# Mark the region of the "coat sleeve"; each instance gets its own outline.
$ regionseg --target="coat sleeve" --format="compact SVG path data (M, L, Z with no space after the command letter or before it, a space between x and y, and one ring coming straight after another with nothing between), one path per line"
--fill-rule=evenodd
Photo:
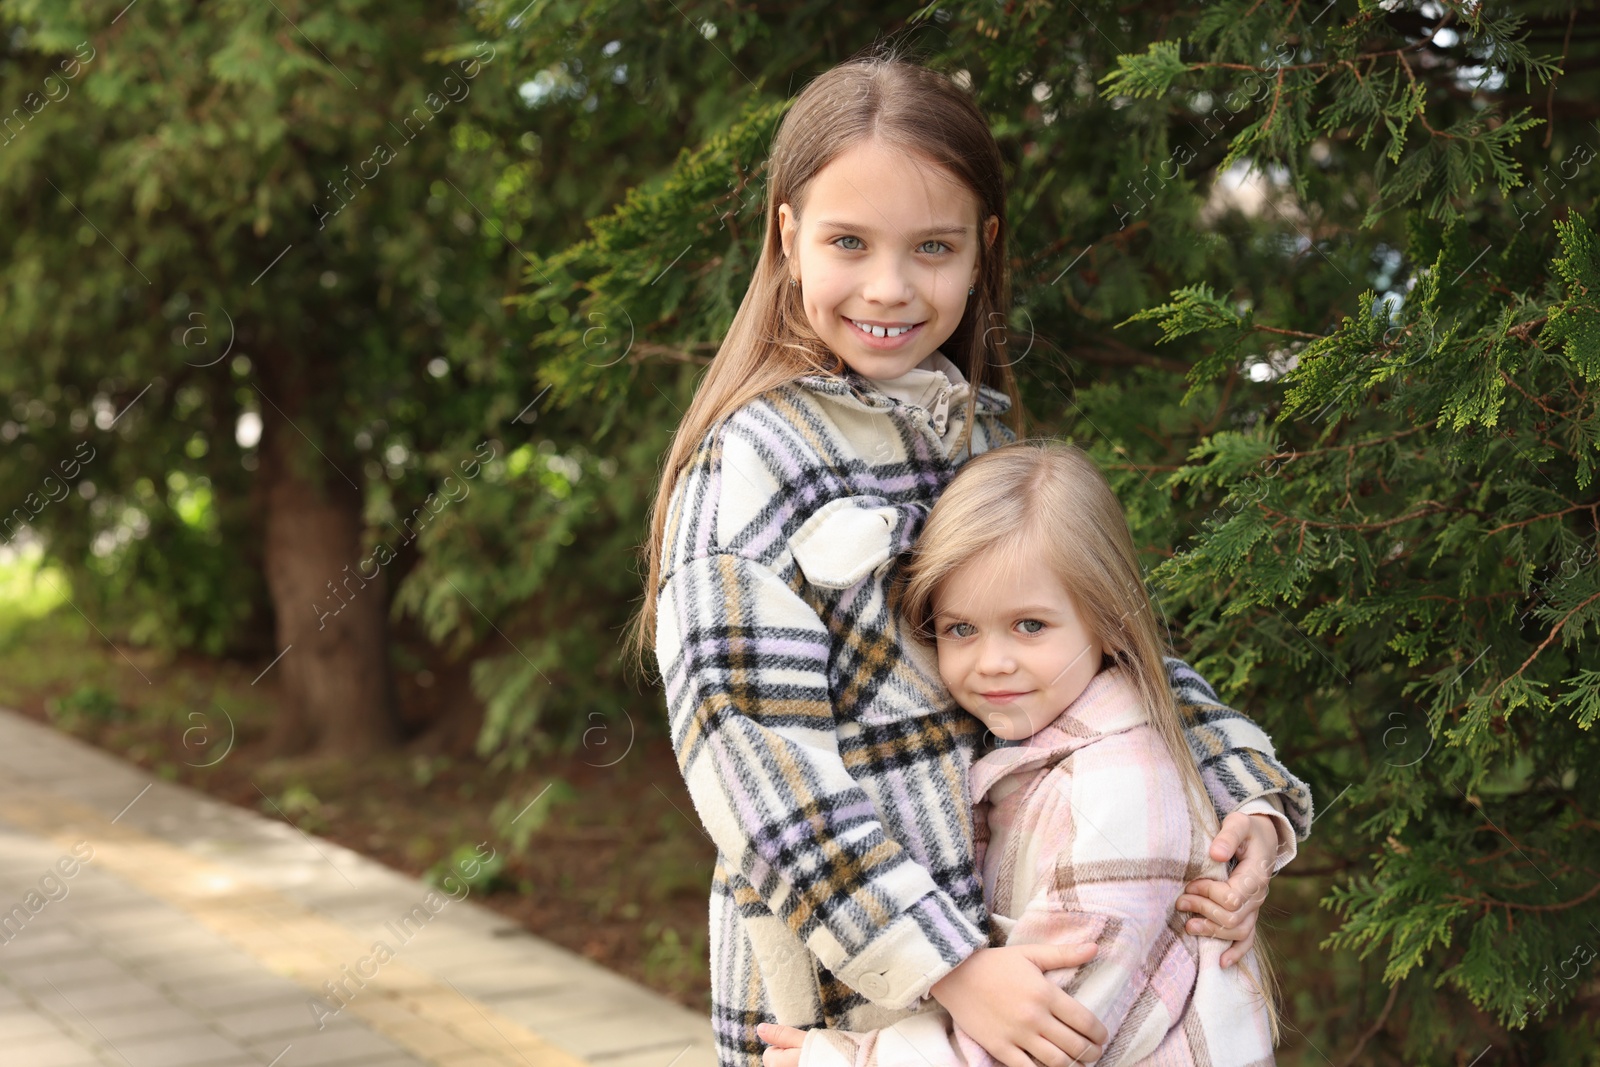
M875 806L848 772L838 746L828 678L830 635L819 615L775 571L745 555L720 550L680 565L658 595L656 653L667 690L674 750L698 814L726 864L745 878L772 914L783 920L823 966L870 1000L895 1010L909 1006L987 939L924 869L884 832ZM958 818L966 799L953 797L950 817Z
M1190 948L1195 940L1176 933L1174 905L1191 870L1190 854L1199 844L1182 795L1180 781L1157 734L1146 727L1106 737L1072 759L1070 772L1054 771L1039 789L1036 813L1026 820L1035 835L1035 890L1007 935L1007 945L1096 943L1097 956L1081 968L1050 972L1064 990L1099 1018L1109 1033L1099 1065L1133 1064L1151 1055L1179 1022L1198 976L1198 962ZM1001 1067L942 1011L935 1011L874 1031L813 1030L807 1034L800 1067Z
M1181 712L1185 715L1187 740L1219 819L1253 799L1276 795L1299 841L1307 838L1313 818L1313 802L1309 788L1277 760L1271 738L1247 716L1223 705L1211 687L1184 661L1170 657L1166 659L1169 680Z

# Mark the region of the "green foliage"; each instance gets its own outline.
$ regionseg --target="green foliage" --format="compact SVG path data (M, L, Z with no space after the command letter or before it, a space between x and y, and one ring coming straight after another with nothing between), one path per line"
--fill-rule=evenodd
M63 604L68 582L67 575L43 562L43 551L34 546L26 550L13 553L0 553L0 651L8 650L26 639L30 631L36 631L40 621Z
M1198 8L932 4L918 10L905 37L927 30L931 64L968 73L1009 160L1017 365L1036 431L1069 435L1102 461L1150 558L1152 582L1175 642L1219 688L1269 728L1284 759L1314 785L1320 813L1300 864L1314 869L1328 912L1296 916L1291 1001L1317 1006L1296 1019L1284 1061L1435 1062L1495 1043L1528 1062L1594 1063L1568 1023L1594 1001L1593 975L1542 992L1535 976L1570 953L1600 916L1594 732L1600 676L1582 657L1600 627L1600 513L1594 500L1596 303L1594 129L1596 41L1580 9L1422 4L1270 5L1228 0ZM708 243L695 230L725 213L728 187L760 157L733 143L782 115L759 95L591 225L593 235L529 270L518 304L532 317L564 305L537 344L567 353L548 373L564 396L613 404L651 359L684 359L713 349L758 247L753 230ZM590 312L611 322L625 308L655 347L614 362L580 352Z
M8 350L28 357L0 360L0 390L12 398L0 490L8 506L34 493L60 502L29 510L30 533L73 573L98 625L129 640L215 652L271 648L270 615L306 605L270 604L262 533L286 494L267 492L261 454L284 435L326 476L360 488L370 479L405 501L431 490L415 464L386 457L417 454L479 427L486 399L472 385L501 343L504 316L493 296L517 254L498 232L481 233L474 204L513 167L506 151L483 151L489 128L503 145L519 132L510 77L457 14L422 4L348 2L295 11L228 0L199 7L157 2L112 11L95 2L0 2L0 86L11 123L0 137L0 201L9 240L0 287ZM90 456L71 477L55 470L73 454ZM50 477L79 490L69 498L51 489ZM239 434L254 419L259 443ZM376 145L393 153L378 167Z
M1189 399L1245 362L1271 368L1271 387L1252 430L1205 434L1162 488L1222 491L1225 511L1151 574L1206 673L1230 695L1301 692L1312 715L1276 735L1303 774L1348 789L1341 814L1317 824L1345 853L1366 847L1372 862L1331 886L1325 902L1344 920L1322 946L1381 955L1384 976L1418 1018L1399 1046L1409 1061L1478 1027L1439 996L1449 990L1513 1031L1557 1016L1585 995L1581 979L1545 992L1533 980L1543 966L1593 938L1596 839L1583 814L1596 808L1594 720L1600 674L1582 665L1581 650L1600 633L1600 571L1593 566L1600 529L1591 490L1600 422L1593 394L1596 262L1592 227L1576 212L1548 219L1553 277L1531 271L1522 209L1479 192L1486 166L1506 195L1517 181L1519 134L1533 124L1512 114L1485 144L1456 143L1480 134L1482 118L1427 124L1417 85L1392 82L1365 112L1389 123L1388 163L1399 163L1358 225L1371 226L1383 205L1411 202L1402 262L1410 264L1407 292L1354 292L1355 309L1322 334L1293 315L1268 328L1203 285L1187 285L1124 323L1156 322L1162 342L1202 339L1207 351L1191 368ZM1344 93L1301 138L1310 138L1360 116L1353 92ZM1430 140L1407 150L1397 114L1415 117ZM1272 342L1286 332L1307 340L1288 359ZM1524 1047L1550 1046L1555 1030L1542 1029ZM1292 751L1309 743L1317 758L1296 762ZM1514 45L1507 62L1530 59Z
M1552 264L1564 284L1564 300L1549 311L1547 323L1539 338L1542 348L1562 347L1567 358L1585 382L1600 380L1600 250L1596 246L1596 234L1580 215L1566 220L1556 220L1555 225L1561 239L1562 254ZM1585 458L1580 474L1586 489L1591 473ZM1586 458L1590 450L1579 449Z
M713 337L732 320L757 251L751 237L759 234L764 200L758 182L766 147L789 103L783 101L750 107L731 127L694 151L685 148L667 176L630 191L622 204L605 216L591 221L592 238L530 267L525 274L526 289L514 302L527 318L552 323L533 337L533 345L559 355L541 365L542 376L554 385L562 402L578 397L611 404L601 425L610 426L631 379L613 369L649 358L696 362L715 353L712 342L675 350L654 340L669 326L690 336ZM658 249L679 248L680 255L663 262Z
M417 538L422 557L395 595L395 611L415 615L427 634L453 655L472 658L471 683L486 707L479 748L520 766L540 746L575 743L596 707L627 709L634 722L649 723L656 718L653 694L642 694L628 680L631 669L619 643L641 585L635 555L648 499L641 489L664 446L673 408L687 405L688 382L674 370L640 376L649 393L632 392L628 414L603 441L604 454L578 443L593 434L592 415L584 409L557 410L539 418L529 439L494 442L498 458L484 464L481 476L456 491L460 499L424 526Z
M1134 55L1120 55L1116 57L1117 68L1098 80L1107 87L1105 93L1109 96L1125 95L1136 98L1155 97L1165 94L1176 80L1191 69L1182 60L1180 54L1180 42L1175 40L1159 40L1151 43L1145 53Z
M64 696L48 701L47 708L53 720L69 731L75 731L85 725L98 725L117 720L123 716L125 712L116 694L94 683L87 683L76 688Z
M262 372L298 366L315 385L296 424L363 484L369 542L402 537L391 617L411 616L446 654L466 658L486 713L481 748L511 762L577 737L596 712L653 728L660 692L629 674L618 641L640 591L636 553L661 451L741 299L759 246L765 149L794 92L818 72L887 34L942 70L966 73L1008 160L1016 364L1035 429L1076 439L1101 461L1129 514L1174 641L1216 686L1260 721L1319 801L1315 831L1273 897L1325 901L1282 920L1292 1031L1280 1062L1461 1063L1489 1044L1518 1062L1595 1064L1595 976L1575 951L1600 937L1596 811L1600 520L1595 495L1600 268L1595 241L1600 43L1586 8L1527 4L1007 4L712 6L497 0L456 9L352 1L294 10L299 38L269 5L140 3L108 34L98 4L0 0L0 106L22 101L84 39L98 50L72 88L0 147L0 201L10 240L0 291L10 350L0 494L25 505L59 572L125 632L203 649L234 647L266 590L235 579L260 570L262 516L240 416L271 417ZM311 205L482 40L497 50L472 91L320 230ZM562 793L556 787L519 820L531 796L502 805L495 833L518 849ZM662 937L647 948L651 968L675 972L701 948ZM59 465L85 440L100 451L73 477ZM465 481L459 463L483 442L495 452ZM239 330L228 361L221 354L224 307ZM45 476L94 485L61 500ZM284 795L303 824L316 799Z
M708 943L705 934L697 931L694 937L687 939L680 935L677 928L663 923L652 921L647 923L643 932L647 947L643 961L645 971L655 982L666 984L695 973L708 950Z
M1580 650L1600 633L1600 573L1595 568L1595 504L1584 500L1597 447L1595 400L1577 383L1589 377L1579 359L1530 339L1537 303L1520 299L1506 307L1439 281L1451 277L1449 252L1440 251L1410 294L1403 330L1363 292L1356 314L1305 348L1281 380L1282 399L1274 418L1276 477L1251 476L1247 469L1266 446L1251 450L1226 431L1206 437L1169 485L1220 485L1248 503L1154 571L1168 606L1189 605L1185 632L1203 653L1196 666L1227 681L1259 674L1262 632L1288 647L1303 689L1322 707L1317 736L1361 738L1357 763L1326 759L1331 780L1354 783L1348 805L1367 814L1359 832L1388 842L1369 873L1332 888L1327 901L1346 920L1327 945L1385 954L1384 980L1397 983L1418 970L1511 1026L1536 1004L1527 982L1536 962L1555 930L1581 938L1595 842L1581 815L1599 800L1590 768L1600 750L1582 729L1595 715L1596 672L1581 667ZM1557 229L1563 272L1579 269L1590 230L1575 216ZM1157 309L1167 336L1188 336L1212 325L1188 305ZM1427 735L1427 743L1391 752L1394 729L1368 707ZM1515 766L1513 784L1491 791L1492 779Z
M486 894L507 886L503 871L507 862L504 856L482 844L462 843L430 867L423 875L425 881L455 895L464 886L470 891Z
M508 796L498 803L491 814L491 821L498 840L505 842L513 855L525 855L531 836L544 827L559 806L575 802L580 795L565 779L555 778L531 795L515 798Z
M277 796L262 795L255 807L269 817L286 820L301 830L310 833L325 833L330 825L322 801L306 783L298 781L289 781Z

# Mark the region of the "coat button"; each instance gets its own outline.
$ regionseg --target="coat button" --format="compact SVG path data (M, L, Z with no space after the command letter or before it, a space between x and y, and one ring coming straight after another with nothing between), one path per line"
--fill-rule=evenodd
M870 998L882 998L887 996L889 992L889 981L881 974L866 974L861 978L859 988L862 994Z

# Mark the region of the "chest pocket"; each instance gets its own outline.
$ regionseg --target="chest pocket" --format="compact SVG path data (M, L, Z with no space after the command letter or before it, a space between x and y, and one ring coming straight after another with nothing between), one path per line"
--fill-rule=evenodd
M810 584L821 588L846 589L877 572L913 543L926 515L926 507L916 504L890 505L880 497L860 496L834 499L810 516L788 540L798 566Z

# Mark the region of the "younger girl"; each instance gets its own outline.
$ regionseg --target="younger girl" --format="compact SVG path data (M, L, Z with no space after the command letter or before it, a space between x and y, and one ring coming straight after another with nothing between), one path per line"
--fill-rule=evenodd
M652 515L648 581L638 637L651 636L668 697L672 743L697 812L716 847L710 930L713 1029L723 1067L758 1067L760 1022L867 1030L895 1023L931 994L977 1042L992 1050L1021 1048L1050 1067L1095 1056L1100 1022L1040 972L1087 961L1093 948L993 947L975 856L966 774L982 730L941 685L933 655L904 633L888 600L888 572L961 462L1013 437L1022 413L996 328L1009 310L1003 159L983 117L966 93L943 75L893 58L847 62L816 79L800 94L775 137L767 170L766 228L759 260L739 310L671 445ZM1230 882L1197 881L1186 898L1204 932L1248 940L1265 888L1252 871L1283 857L1309 825L1310 794L1274 759L1270 740L1246 718L1223 707L1194 672L1177 663L1169 677L1180 704L1201 707L1188 731L1213 803L1229 816L1212 847L1217 858L1243 857Z
M1057 442L1028 442L991 451L966 464L934 507L905 571L904 619L921 637L936 644L939 673L958 703L1002 741L972 766L971 785L985 904L1009 944L1096 942L1100 951L1065 986L1109 1031L1101 1067L1139 1063L1239 1067L1273 1062L1270 1013L1253 951L1232 971L1220 967L1222 943L1183 932L1175 904L1188 880L1224 875L1206 848L1217 827L1188 747L1163 664L1163 645L1123 514L1099 469L1079 450ZM763 1025L761 1035L777 1049L803 1050L798 1067L992 1067L995 1061L942 1011L931 1011L867 1034ZM792 1067L794 1054L768 1051L767 1067Z

